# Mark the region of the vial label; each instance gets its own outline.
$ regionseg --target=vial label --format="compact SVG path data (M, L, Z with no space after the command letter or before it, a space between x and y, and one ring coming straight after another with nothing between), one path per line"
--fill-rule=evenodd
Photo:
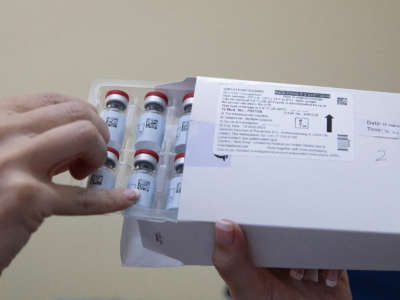
M184 114L179 120L176 134L175 151L177 153L181 153L185 152L189 127L190 121L190 114Z
M182 176L177 176L173 178L172 178L170 182L168 190L168 194L166 208L167 210L172 209L178 209L179 207L179 203L181 191L182 183Z
M140 192L140 196L136 204L144 207L151 208L154 199L155 191L155 180L153 176L147 173L135 172L130 177L128 183L128 189L138 189ZM129 207L128 209L128 215L129 213Z
M88 184L88 188L97 189L111 189L115 187L115 177L114 173L106 168L105 169L104 167L99 169L89 177Z
M139 119L136 130L136 144L135 142L136 149L140 149L147 148L155 151L159 151L161 147L163 140L165 129L165 117L159 113L151 112L144 112Z
M116 111L110 110L106 110L102 112L101 116L102 118L105 122L108 127L110 135L109 147L110 146L115 148L120 151L121 146L122 146L125 134L126 118L124 114Z

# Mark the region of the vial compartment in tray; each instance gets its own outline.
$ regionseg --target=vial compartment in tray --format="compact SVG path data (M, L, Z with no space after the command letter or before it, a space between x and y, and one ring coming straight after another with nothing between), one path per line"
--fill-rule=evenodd
M168 195L168 189L169 183L174 173L174 159L177 153L175 153L175 143L178 121L184 112L182 102L184 96L194 91L195 82L195 78L189 78L184 81L177 83L169 84L165 84L153 82L139 81L105 80L97 80L92 83L89 94L89 102L95 106L100 114L105 109L106 105L105 101L107 92L114 90L121 90L129 95L129 100L126 113L126 123L125 136L120 151L119 164L116 170L116 188L121 187L127 188L129 177L134 169L134 156L137 149L135 147L137 123L140 117L144 112L144 99L146 94L152 91L158 91L164 94L168 97L168 103L165 113L165 133L161 148L158 152L159 160L155 175L156 183L154 200L150 208L139 206L130 207L130 216L140 219L155 221L177 221L177 210L169 210L165 209ZM87 180L80 182L80 186L86 186Z

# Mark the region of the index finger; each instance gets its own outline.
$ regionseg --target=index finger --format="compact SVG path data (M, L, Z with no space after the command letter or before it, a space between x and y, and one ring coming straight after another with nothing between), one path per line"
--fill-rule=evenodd
M73 101L83 101L77 98L65 95L56 93L43 93L41 94L36 94L19 96L13 97L8 100L2 101L0 105L2 109L7 109L17 113L21 113L33 110L41 107L63 103ZM91 106L94 111L97 111L93 106Z
M139 196L139 191L137 190L120 189L102 190L87 189L74 186L70 186L53 184L52 187L57 196L52 199L49 199L53 214L58 215L86 215L103 214L123 210L136 203Z

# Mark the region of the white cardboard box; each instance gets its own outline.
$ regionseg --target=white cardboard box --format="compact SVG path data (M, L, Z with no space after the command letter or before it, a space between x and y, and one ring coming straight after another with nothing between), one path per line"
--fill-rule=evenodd
M177 223L169 222L125 219L121 242L121 255L124 266L174 266L184 264L210 265L213 246L213 223L222 218L228 218L241 224L247 236L256 265L274 267L400 270L400 208L399 185L400 155L400 94L272 83L196 77L195 96L186 154L183 186ZM168 90L171 85L163 85L159 87Z

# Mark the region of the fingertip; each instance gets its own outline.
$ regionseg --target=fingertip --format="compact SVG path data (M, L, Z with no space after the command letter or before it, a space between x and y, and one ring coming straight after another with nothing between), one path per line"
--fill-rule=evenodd
M337 270L328 270L326 274L326 277L325 282L326 286L331 287L335 287L337 284L339 275L339 271Z
M78 163L74 163L70 166L69 167L69 171L71 175L74 179L81 180L85 178L96 170L96 168L89 168L88 166L84 165L83 166L83 162L76 162Z
M229 247L233 244L234 236L234 222L231 221L226 219L221 219L215 223L215 241L217 245L218 246Z
M129 189L125 189L123 192L124 195L129 202L131 202L136 203L138 199L140 196L140 191L137 189L132 189L134 190Z

